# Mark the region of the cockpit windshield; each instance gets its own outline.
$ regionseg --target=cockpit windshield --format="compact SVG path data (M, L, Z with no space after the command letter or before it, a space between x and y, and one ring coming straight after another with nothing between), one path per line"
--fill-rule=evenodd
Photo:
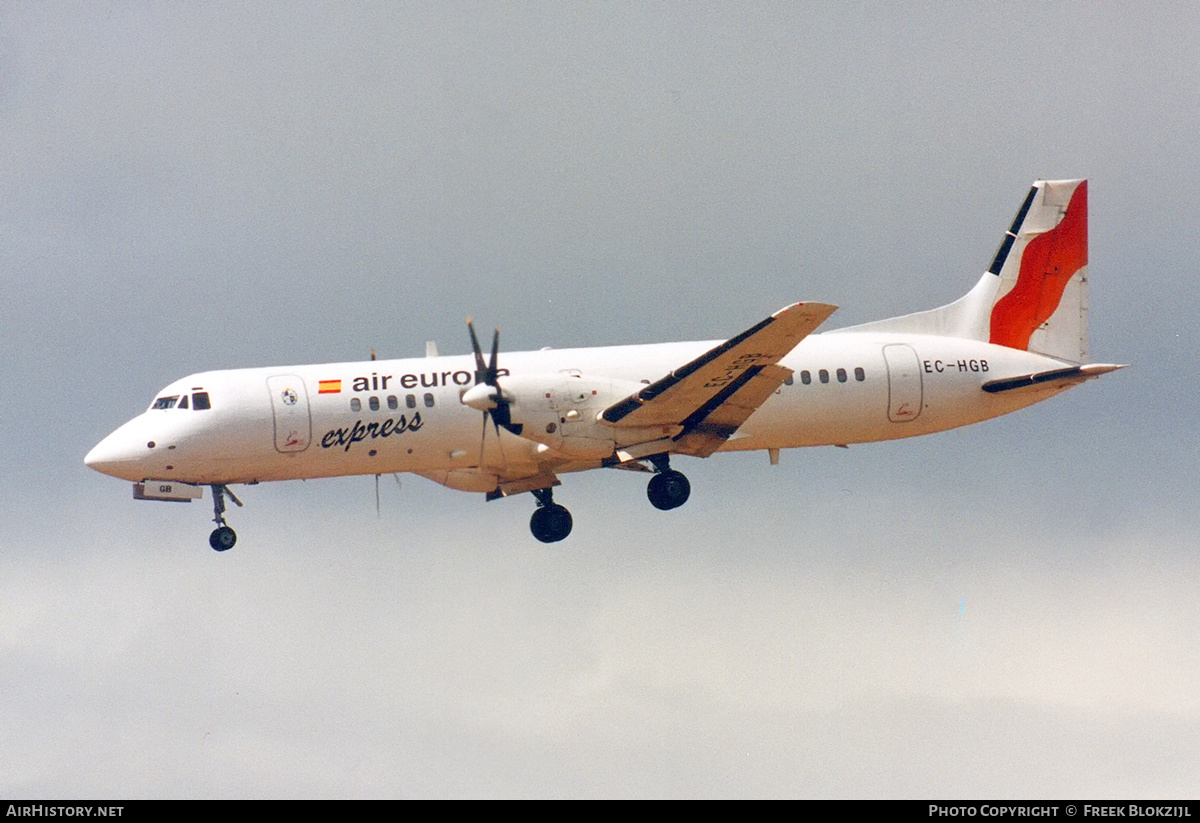
M189 409L189 394L157 397L151 406L151 410L163 410L176 408ZM207 410L211 409L209 393L205 391L194 391L190 396L190 408L194 410Z

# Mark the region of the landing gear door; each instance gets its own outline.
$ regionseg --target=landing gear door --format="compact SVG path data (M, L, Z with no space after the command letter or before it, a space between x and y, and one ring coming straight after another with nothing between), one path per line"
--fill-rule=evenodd
M913 348L906 344L893 344L883 347L883 353L887 366L889 385L889 396L888 419L893 422L900 423L915 420L921 412L923 400L922 381L917 354Z
M292 453L301 452L307 449L311 440L311 420L307 395L303 380L293 374L268 377L267 384L271 400L274 424L274 443L276 450L282 453Z

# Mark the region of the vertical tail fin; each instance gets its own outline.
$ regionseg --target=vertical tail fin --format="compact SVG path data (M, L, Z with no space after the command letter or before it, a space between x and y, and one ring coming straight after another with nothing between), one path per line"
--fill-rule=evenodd
M995 344L1033 351L1077 363L1085 362L1088 356L1087 309L1088 218L1086 180L1040 181L1035 184L1012 232L1007 235L989 272L999 277L997 298L991 311L989 341Z
M1087 301L1087 180L1035 181L1004 238L989 269L969 293L953 303L940 308L858 326L853 329L932 334L968 338L1040 353L1069 362L1084 363L1088 356Z

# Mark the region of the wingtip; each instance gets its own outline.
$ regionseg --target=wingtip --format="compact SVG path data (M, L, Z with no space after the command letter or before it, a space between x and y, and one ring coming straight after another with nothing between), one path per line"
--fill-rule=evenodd
M827 303L811 301L799 302L788 305L776 312L774 316L778 316L791 311L805 309L810 312L815 311L824 311L826 316L830 315L839 308L839 306Z

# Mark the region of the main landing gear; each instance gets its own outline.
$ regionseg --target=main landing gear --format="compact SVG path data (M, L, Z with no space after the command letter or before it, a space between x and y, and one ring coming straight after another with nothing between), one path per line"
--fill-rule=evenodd
M656 472L648 484L647 495L652 505L660 510L671 510L682 506L690 497L690 484L685 475L669 468L669 456L664 454L648 458ZM531 491L538 503L530 521L530 529L534 537L544 543L558 542L566 538L572 530L573 522L570 512L563 506L554 502L551 487Z
M664 454L649 458L655 468L656 473L649 482L647 489L647 495L652 505L661 510L670 510L682 506L690 497L690 484L685 475L678 471L670 469L668 456Z
M534 537L541 542L546 543L558 542L566 538L572 530L573 522L570 512L563 506L553 502L551 487L531 491L537 500L537 506L530 520L530 528Z
M231 549L236 543L236 532L226 524L224 517L226 494L239 508L244 504L223 484L212 484L214 512L214 521L218 526L211 534L209 539L210 545L214 550L221 552Z

